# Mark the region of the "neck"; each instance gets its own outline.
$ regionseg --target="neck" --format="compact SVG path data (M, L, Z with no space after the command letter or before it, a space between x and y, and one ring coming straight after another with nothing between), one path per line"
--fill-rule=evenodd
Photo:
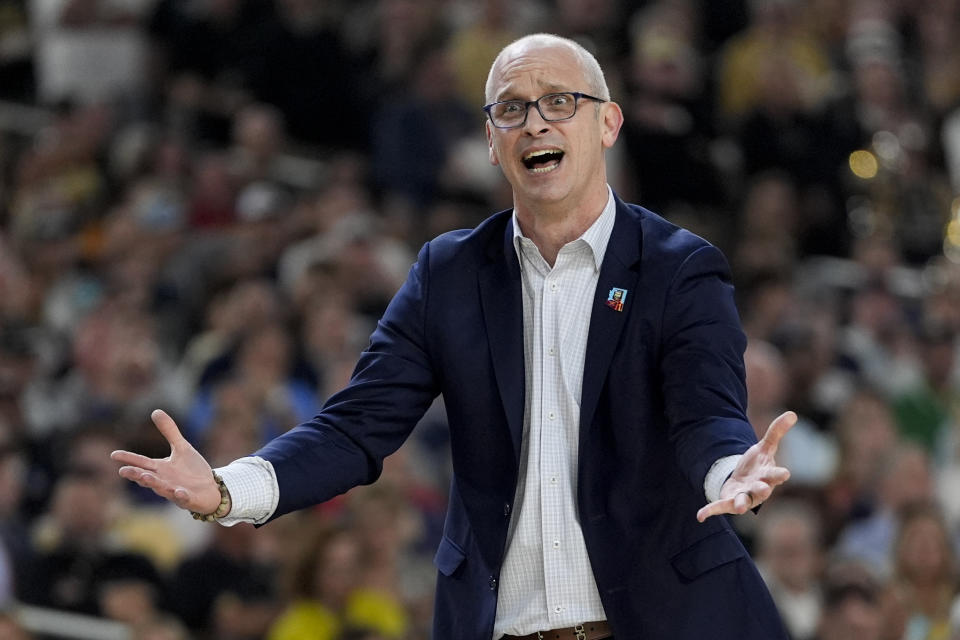
M605 182L577 202L563 201L545 204L539 203L525 204L515 198L514 208L522 233L534 242L543 257L552 267L561 248L566 244L578 238L601 216L608 199L608 190Z

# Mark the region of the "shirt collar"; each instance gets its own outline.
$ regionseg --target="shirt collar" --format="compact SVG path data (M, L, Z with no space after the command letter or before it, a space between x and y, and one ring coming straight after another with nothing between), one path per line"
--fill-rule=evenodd
M608 192L608 199L599 217L594 222L575 242L582 239L592 250L597 272L601 267L606 249L614 227L616 205L612 190L607 184ZM514 247L518 257L522 262L521 247L522 240L527 239L521 229L514 209L512 216Z

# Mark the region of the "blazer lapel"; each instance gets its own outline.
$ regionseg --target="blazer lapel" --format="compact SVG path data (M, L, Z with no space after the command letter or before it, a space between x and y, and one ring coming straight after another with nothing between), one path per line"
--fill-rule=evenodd
M581 450L585 445L585 439L591 425L596 406L623 328L634 307L642 302L640 293L637 289L642 238L640 223L619 198L616 198L616 218L600 269L592 312L585 357L580 410L580 442ZM622 309L606 304L614 288L625 290Z
M503 242L494 243L489 253L490 261L480 269L478 274L482 308L495 376L507 419L514 447L515 462L519 460L523 423L525 384L522 299L520 267L513 244L513 233L512 220L508 219L504 234Z

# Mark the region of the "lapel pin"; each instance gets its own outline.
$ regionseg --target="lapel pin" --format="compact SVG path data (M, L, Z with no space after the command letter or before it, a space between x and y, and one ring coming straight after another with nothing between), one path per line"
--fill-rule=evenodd
M628 291L626 289L618 288L611 288L608 298L605 304L616 311L622 312Z

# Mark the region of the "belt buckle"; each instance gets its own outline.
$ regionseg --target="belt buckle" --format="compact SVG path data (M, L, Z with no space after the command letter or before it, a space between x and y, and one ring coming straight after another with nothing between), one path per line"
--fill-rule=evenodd
M575 626L574 629L576 640L588 640L585 632L584 626L582 623Z

